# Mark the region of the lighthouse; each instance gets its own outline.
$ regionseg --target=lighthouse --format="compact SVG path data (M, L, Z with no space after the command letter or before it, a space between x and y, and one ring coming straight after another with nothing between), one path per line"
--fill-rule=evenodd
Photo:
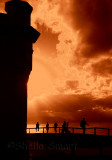
M23 1L16 0L12 0L5 3L5 9L6 13L0 13L0 123L0 133L0 142L2 145L0 149L6 152L7 152L5 156L11 159L21 159L21 160L25 158L23 151L20 149L24 148L25 144L27 120L27 84L29 77L30 73L32 70L32 55L33 53L32 44L35 43L39 36L39 32L33 28L30 24L31 20L30 16L33 9L27 2Z

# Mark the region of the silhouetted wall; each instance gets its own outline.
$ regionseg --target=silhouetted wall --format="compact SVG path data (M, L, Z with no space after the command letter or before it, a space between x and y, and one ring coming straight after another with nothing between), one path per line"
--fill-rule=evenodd
M30 26L30 15L32 11L32 7L26 2L14 0L7 2L5 6L5 10L7 14L0 13L0 114L0 128L1 132L0 135L0 140L19 139L24 139L25 133L26 133L27 117L27 83L29 76L30 73L32 69L32 54L33 52L32 47L32 43L36 42L39 36L39 32L34 29L34 28Z

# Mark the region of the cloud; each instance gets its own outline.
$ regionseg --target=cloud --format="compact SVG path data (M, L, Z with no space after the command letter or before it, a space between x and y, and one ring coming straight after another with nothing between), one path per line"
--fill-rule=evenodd
M112 47L112 1L110 0L93 0L95 1L87 0L83 0L85 1L79 0L73 0L69 1L65 0L66 1L62 1L62 6L60 10L60 13L64 16L66 23L67 23L71 26L72 26L75 31L78 30L81 38L81 42L79 47L78 48L78 52L82 55L87 58L92 58L97 56L110 54L109 50L110 51Z
M41 34L41 35L38 40L36 46L37 48L37 44L39 48L41 53L42 53L44 57L55 57L57 56L56 49L56 45L58 42L58 37L59 33L53 33L51 29L46 26L45 24L41 24L37 23L37 29Z
M60 33L59 40L60 41L57 46L58 53L63 52L64 47L61 46L67 46L65 42L69 42L68 49L67 47L68 51L75 54L74 58L75 60L77 56L78 57L77 61L81 60L81 56L85 57L86 58L91 58L103 55L111 55L112 41L112 4L111 0L95 0L91 2L91 0L83 0L85 1L77 0L61 0L63 1L55 0L49 0L51 1L45 0L37 0L39 1L33 0L35 1L28 0L28 2L32 5L34 9L32 15L32 25L36 27L37 29L38 25L38 24L48 26L46 27L50 29L55 33ZM73 28L74 32L73 34L72 30ZM71 52L70 48L73 48ZM63 34L66 33L65 35ZM73 56L72 54L71 57Z
M108 108L112 109L112 96L109 96L104 98L98 99L96 101L97 105L101 106L105 109Z
M78 81L66 81L66 87L72 89L76 89L78 86Z
M104 59L91 65L92 68L94 73L97 74L98 74L102 76L107 76L108 77L112 75L112 59L110 58L106 58L108 59Z
M5 2L7 2L7 0L1 0L0 3L0 12L5 12Z
M63 120L67 120L71 122L81 121L82 117L86 117L87 121L95 121L93 122L100 121L112 121L112 100L111 102L112 97L103 98L97 99L90 95L64 95L60 94L62 95L45 95L42 97L40 97L36 98L29 102L28 109L28 123L36 123L36 121L40 121L42 123L46 123L48 120L50 123L54 123L55 121L59 122L63 122Z

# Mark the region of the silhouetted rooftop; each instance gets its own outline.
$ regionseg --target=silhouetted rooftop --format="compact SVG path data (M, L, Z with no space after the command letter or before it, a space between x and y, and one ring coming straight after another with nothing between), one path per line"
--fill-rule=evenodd
M28 3L24 1L19 1L17 0L15 1L16 0L7 2L6 1L5 10L8 14L15 12L13 13L24 12L29 13L27 12L31 13L33 9Z

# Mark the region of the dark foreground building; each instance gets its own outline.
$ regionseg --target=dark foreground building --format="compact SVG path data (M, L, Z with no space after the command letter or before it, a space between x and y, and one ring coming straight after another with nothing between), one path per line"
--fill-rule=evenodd
M30 73L32 69L32 54L33 52L32 47L32 43L36 42L39 36L39 32L34 29L34 28L30 26L30 15L32 11L32 7L26 2L17 0L13 0L6 3L5 8L6 14L0 13L0 151L2 155L3 153L4 160L8 159L15 160L21 159L25 159L27 147L25 141L26 130L27 120L27 83Z

